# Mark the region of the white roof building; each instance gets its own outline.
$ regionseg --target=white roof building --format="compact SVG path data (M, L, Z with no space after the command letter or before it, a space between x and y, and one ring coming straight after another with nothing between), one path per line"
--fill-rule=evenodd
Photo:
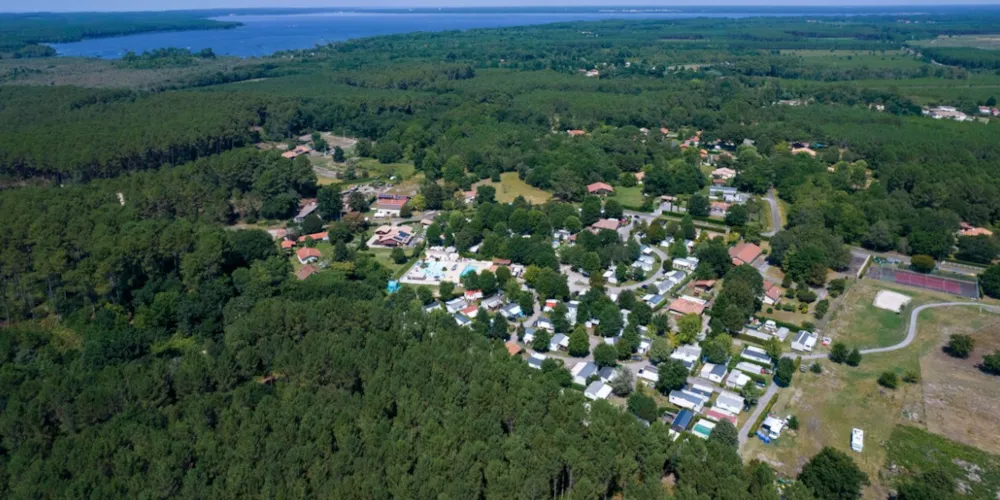
M799 331L792 341L791 346L793 350L805 352L811 352L815 346L818 340L818 336L814 333L806 331Z
M598 380L591 383L585 390L584 394L588 399L595 400L605 399L611 395L612 391L611 386L606 384L603 382Z

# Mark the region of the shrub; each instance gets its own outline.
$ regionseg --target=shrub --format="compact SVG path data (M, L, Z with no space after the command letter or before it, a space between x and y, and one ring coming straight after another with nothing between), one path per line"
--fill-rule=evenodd
M920 254L918 255L914 255L911 259L911 267L916 271L923 273L928 273L934 270L936 266L936 263L932 256Z
M806 303L810 303L816 300L817 294L808 288L801 288L797 291L796 295L799 301Z
M854 348L847 357L846 362L849 366L855 367L859 366L862 359L862 356L858 348Z
M770 314L774 312L774 309L772 307L768 307L766 310L767 313Z
M974 349L975 343L974 339L968 335L955 334L950 336L949 341L945 348L945 352L951 356L964 359L968 358Z
M789 429L794 430L798 430L799 428L799 422L796 416L790 416L787 422L787 425Z
M813 373L817 374L821 374L823 370L821 364L817 362L812 365L811 364L810 371Z
M814 314L817 319L822 319L829 310L829 300L823 299L817 303Z
M919 372L915 370L907 370L904 374L902 378L904 382L911 383L915 383L919 382L920 378Z
M849 355L849 351L846 345L841 342L834 342L831 348L831 351L829 355L830 360L835 363L845 363Z
M994 375L1000 375L1000 350L993 352L993 354L984 356L983 361L980 366L980 369L987 373Z
M795 369L794 362L788 358L782 358L779 360L774 379L776 384L782 387L787 387L790 385Z
M891 389L895 389L898 387L899 381L898 377L895 372L891 371L887 371L880 374L878 379L878 383L884 387Z

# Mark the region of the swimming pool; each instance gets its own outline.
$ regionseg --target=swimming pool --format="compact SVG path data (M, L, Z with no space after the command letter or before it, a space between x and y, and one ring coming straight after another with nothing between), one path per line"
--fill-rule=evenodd
M476 272L476 268L472 264L468 264L462 271L460 274L460 278L466 275L467 274Z
M444 276L446 268L446 265L440 262L428 262L425 266L425 275L430 278L437 280L441 280Z

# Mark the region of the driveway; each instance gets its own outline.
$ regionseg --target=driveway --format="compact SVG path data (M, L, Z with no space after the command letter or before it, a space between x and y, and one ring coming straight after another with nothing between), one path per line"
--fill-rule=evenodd
M761 234L767 236L773 236L781 228L779 207L776 198L776 194L774 188L771 188L768 192L767 196L763 198L770 205L771 219L771 224L772 230Z
M919 313L927 309L942 307L965 306L974 306L987 308L995 312L1000 312L1000 307L983 305L978 303L962 302L944 302L938 303L926 304L913 309L910 315L907 333L906 337L898 344L886 347L864 349L860 351L862 355L890 352L905 348L911 344L916 336ZM739 431L739 443L741 450L748 440L753 426L764 409L777 392L778 386L772 382L765 393L758 402L754 411ZM803 361L828 358L828 354L812 354L800 356ZM782 356L788 358L794 358L799 355L787 353Z

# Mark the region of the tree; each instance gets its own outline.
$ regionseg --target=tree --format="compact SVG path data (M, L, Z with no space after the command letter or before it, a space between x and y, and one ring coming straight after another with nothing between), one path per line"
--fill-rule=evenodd
M337 242L334 246L334 260L338 262L346 262L352 260L353 256L351 251L347 246L345 241L342 240Z
M948 343L945 348L946 353L954 357L965 359L968 358L974 349L975 343L974 339L970 335L956 334L951 335Z
M763 391L757 386L755 382L751 380L746 383L740 390L740 394L744 399L747 404L756 405L762 395Z
M350 193L348 200L348 205L351 210L355 212L367 212L369 209L369 204L365 195L358 191Z
M773 359L780 359L783 351L783 346L781 341L776 337L772 336L769 340L765 342L765 347L767 355Z
M679 238L675 238L670 244L668 248L668 255L673 259L680 258L684 258L688 257L688 252L687 247L684 240Z
M452 299L454 295L455 283L447 281L441 281L439 285L439 294L442 300L448 301Z
M858 367L862 359L862 356L858 348L854 348L846 358L846 364L853 367Z
M834 342L831 347L831 351L829 355L830 360L835 363L845 363L849 355L849 351L847 347L844 343L840 342Z
M869 480L866 474L860 470L850 457L843 452L830 447L825 447L804 465L798 479L811 490L818 500L855 500L861 495L863 486L869 484Z
M634 384L634 377L632 371L625 367L620 366L615 369L613 378L611 380L610 385L614 394L620 397L626 396L633 390Z
M992 354L984 356L983 361L980 366L980 369L987 373L994 375L1000 375L1000 350L997 350Z
M581 211L580 220L583 226L589 226L598 221L601 217L602 208L601 199L595 196L586 196L583 201Z
M391 252L390 256L394 263L398 265L404 264L407 260L405 253L402 248L396 246Z
M990 264L997 257L1000 252L1000 246L994 236L982 235L973 237L960 236L958 239L958 247L957 258L968 261L984 264Z
M551 343L551 336L546 329L537 329L531 343L533 350L544 353L549 351ZM570 348L573 349L572 340L571 338Z
M673 359L669 359L658 366L658 380L656 383L656 388L661 394L666 395L672 391L681 389L686 386L687 378L690 374L687 368L681 361Z
M897 375L894 371L885 371L880 374L877 380L878 384L884 387L891 389L896 389L899 383L899 379Z
M731 337L725 334L721 334L702 344L703 350L703 355L709 362L717 364L723 364L728 362L730 357L730 349Z
M405 219L409 218L413 216L413 211L409 203L405 203L401 208L399 213L399 217Z
M682 344L689 344L694 342L702 329L702 319L700 315L693 313L689 313L677 319L677 324L678 332L677 339Z
M593 353L594 362L601 368L606 367L615 366L617 363L617 350L613 345L607 344L602 342L594 348Z
M335 146L333 153L333 160L338 163L343 163L345 160L345 154L343 149L339 146Z
M795 370L794 362L789 358L781 358L778 363L774 378L774 382L781 387L788 387L791 383Z
M320 187L317 194L318 212L323 219L329 221L334 221L340 219L343 207L342 195L340 190L337 185L332 184Z
M923 273L928 273L932 271L936 268L936 263L933 257L926 255L914 255L911 259L911 267L916 271Z
M994 298L1000 298L1000 265L989 266L980 276L980 281L984 294Z
M628 411L639 418L648 422L654 422L658 417L658 409L654 399L639 392L635 392L628 397L627 406Z
M500 314L496 314L492 317L492 321L490 325L488 337L494 339L507 340L509 337L509 326L508 322L504 316Z
M947 500L955 498L956 485L949 473L939 467L921 473L915 478L907 481L900 485L897 494L897 500Z
M371 157L373 153L373 148L371 140L364 138L360 138L357 142L355 146L355 151L358 156L363 157Z
M610 219L621 219L624 214L624 210L620 202L614 199L607 199L604 204L604 217Z
M741 227L745 226L747 223L749 218L747 209L744 205L736 204L731 206L730 206L725 215L725 224L730 226Z
M708 441L711 443L718 443L734 450L738 449L739 443L739 438L738 431L735 426L728 420L722 419L717 424L710 434Z
M690 214L686 214L683 218L679 229L681 233L680 237L687 240L693 240L697 237L697 232ZM677 237L677 235L675 234L672 236Z
M571 334L569 339L568 352L571 357L585 357L590 353L589 336L586 330L582 325L578 325Z
M475 199L476 203L480 205L485 204L495 203L496 188L492 186L488 185L481 185L476 188L476 195Z
M574 215L566 218L564 222L564 226L566 230L572 234L575 234L581 231L583 226L579 217Z
M663 337L657 337L652 340L648 355L649 361L654 364L662 363L668 359L672 351L669 341Z
M692 216L704 217L709 215L710 204L708 198L699 194L692 194L688 200L687 205L688 213Z

